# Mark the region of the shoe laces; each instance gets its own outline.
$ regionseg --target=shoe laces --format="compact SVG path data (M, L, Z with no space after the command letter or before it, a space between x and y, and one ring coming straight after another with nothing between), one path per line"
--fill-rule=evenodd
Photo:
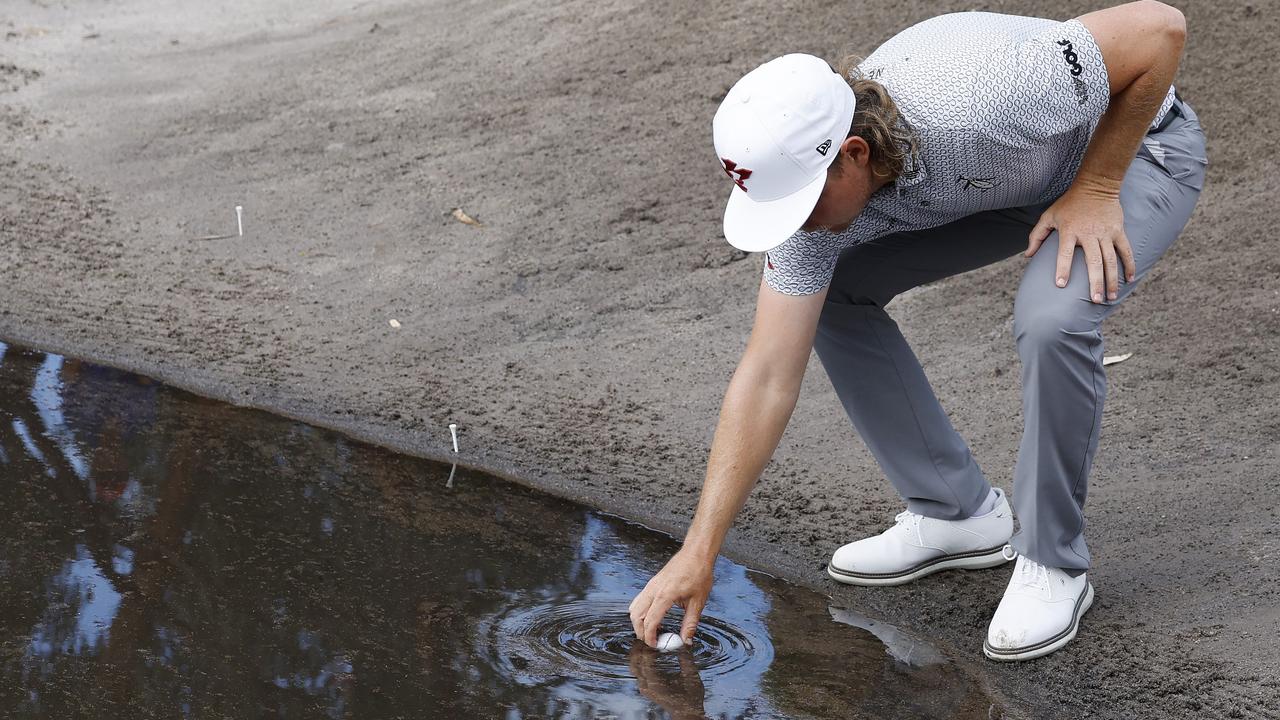
M1015 574L1016 580L1023 585L1046 592L1050 592L1050 579L1048 567L1037 562L1025 556L1021 556Z
M923 544L920 529L920 521L923 516L908 510L904 510L895 516L895 526L902 526L906 532L910 532L914 534L918 543Z

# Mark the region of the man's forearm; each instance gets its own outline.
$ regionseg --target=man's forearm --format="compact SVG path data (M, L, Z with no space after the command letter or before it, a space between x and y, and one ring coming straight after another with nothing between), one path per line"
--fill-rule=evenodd
M1168 90L1173 74L1153 71L1141 78L1112 100L1111 105L1101 119L1088 148L1075 182L1081 189L1118 196L1124 176L1141 139L1146 132Z
M684 549L710 562L714 560L733 521L777 446L796 404L800 382L770 383L759 377L756 371L739 367L726 392L712 446L702 493L695 516L686 535Z
M1185 37L1185 27L1179 14L1171 14L1168 21L1155 24L1144 40L1154 45L1153 61L1122 88L1115 88L1109 107L1102 117L1089 145L1074 184L1074 188L1116 197L1139 143L1163 101L1176 73ZM1111 70L1114 75L1124 69L1118 67ZM1087 15L1083 20L1089 25Z

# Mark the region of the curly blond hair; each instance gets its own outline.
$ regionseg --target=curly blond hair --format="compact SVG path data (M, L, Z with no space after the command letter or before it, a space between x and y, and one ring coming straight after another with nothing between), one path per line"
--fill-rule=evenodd
M854 90L856 105L855 113L847 137L858 136L867 142L871 150L872 170L878 175L896 179L903 173L908 158L915 158L918 152L916 136L884 86L864 74L858 65L864 59L857 55L847 55L840 61L838 71Z

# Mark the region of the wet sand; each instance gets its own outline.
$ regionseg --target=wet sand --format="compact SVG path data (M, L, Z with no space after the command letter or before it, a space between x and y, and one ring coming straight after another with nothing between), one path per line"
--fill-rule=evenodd
M710 148L709 120L722 93L749 67L792 49L834 58L848 50L868 50L903 26L961 3L748 3L716 8L661 2L398 5L390 3L175 3L159 8L135 0L116 4L6 4L0 18L0 336L136 370L217 398L276 410L426 456L448 455L447 422L460 423L463 461L679 534L693 509L721 395L748 333L761 259L737 256L718 235L725 186ZM893 591L834 587L818 569L835 546L890 523L900 504L853 432L815 359L786 438L731 535L728 555L824 591L868 613L936 639L1034 717L1271 717L1280 703L1275 480L1280 476L1280 266L1272 237L1280 116L1267 69L1280 41L1280 10L1272 4L1186 4L1190 38L1178 84L1206 125L1211 168L1201 205L1183 237L1105 329L1108 353L1135 355L1109 370L1110 394L1087 512L1098 599L1071 648L1036 663L997 667L981 659L981 635L1008 576L1005 570L939 576ZM908 294L890 305L959 429L992 480L1007 489L1021 424L1010 312L1022 261L1018 258ZM1066 18L1062 4L1005 2L982 8ZM245 206L245 237L199 240L235 231L234 205ZM484 226L462 225L448 214L460 206Z

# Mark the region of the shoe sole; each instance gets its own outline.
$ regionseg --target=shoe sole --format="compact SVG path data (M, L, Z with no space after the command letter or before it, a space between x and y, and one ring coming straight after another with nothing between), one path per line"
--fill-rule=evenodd
M995 567L1009 561L1003 554L1004 544L995 548L972 551L967 553L944 555L903 571L895 573L859 573L840 569L828 564L827 571L831 578L842 583L861 586L890 586L904 584L933 573L949 569L978 569Z
M1091 584L1087 584L1086 591L1078 601L1072 622L1067 629L1055 636L1039 643L1011 650L994 649L988 642L984 641L984 654L991 660L1006 662L1029 660L1048 655L1064 646L1076 637L1080 619L1091 606L1094 598L1094 590Z

